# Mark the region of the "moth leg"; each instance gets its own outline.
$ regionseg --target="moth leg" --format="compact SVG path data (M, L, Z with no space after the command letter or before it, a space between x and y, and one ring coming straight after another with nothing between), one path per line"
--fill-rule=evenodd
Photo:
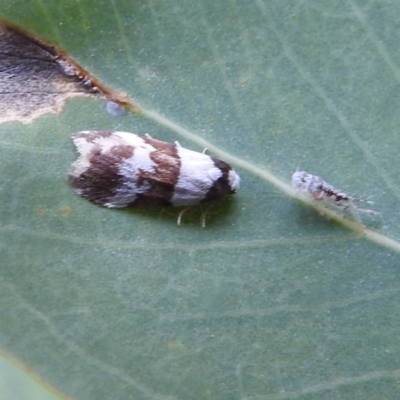
M201 227L204 228L206 227L206 218L208 209L207 211L201 213Z
M321 202L322 198L315 197L314 194L312 194L308 196L312 202L317 202L323 205L322 207L325 208L327 207L325 203L322 200ZM322 210L318 210L320 214L320 215L325 216L325 214Z
M351 215L354 219L355 220L363 226L364 226L360 217L358 213L358 209L352 202L346 203L348 204L343 204L339 202L335 202L335 205L339 207L343 207L344 212L345 211L348 210Z
M358 213L362 214L361 213L373 215L379 215L382 213L373 210L360 208L354 206L354 212Z
M175 141L176 148L177 147L182 147L178 141Z
M147 133L143 136L145 136L150 139L153 139L152 136L151 136Z
M206 148L204 148L204 151L203 149L202 154L204 154L209 150Z
M214 199L208 203L208 206L206 210L201 212L201 227L204 228L206 227L206 218L210 211L212 207L213 207L221 200L219 199Z
M192 206L187 206L189 207L186 207L180 211L177 219L177 225L180 226L181 224L182 217L185 212L189 210Z

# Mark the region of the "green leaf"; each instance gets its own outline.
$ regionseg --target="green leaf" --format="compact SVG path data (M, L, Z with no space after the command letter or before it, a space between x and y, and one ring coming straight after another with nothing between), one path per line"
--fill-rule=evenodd
M8 355L0 355L0 391L2 400L18 400L22 399L39 400L56 400L62 398L53 393L51 393L39 379L33 379L23 372L24 368L16 362L12 363L7 358ZM28 375L34 375L31 370Z
M365 399L400 398L400 330L400 230L399 215L400 179L398 163L400 108L400 56L398 51L400 3L385 1L228 1L170 2L162 1L32 1L2 0L3 16L61 47L106 85L129 95L144 109L142 115L131 114L116 118L106 113L104 102L78 98L69 100L61 114L43 116L30 125L11 123L0 125L0 247L0 346L60 391L79 399ZM179 143L198 152L208 147L209 153L230 162L243 179L239 193L209 210L206 229L200 229L200 210L191 210L176 227L177 209L118 211L99 208L72 193L65 177L76 155L69 134L84 129L125 130ZM323 217L312 203L299 201L287 185L297 167L320 176L348 194L371 196L381 217L361 215L366 228L348 218L342 222L340 210Z

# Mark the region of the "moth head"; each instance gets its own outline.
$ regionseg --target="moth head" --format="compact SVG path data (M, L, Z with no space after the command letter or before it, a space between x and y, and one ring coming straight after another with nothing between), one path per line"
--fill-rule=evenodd
M239 189L240 183L240 177L233 169L229 171L228 176L228 183L230 187L232 193L237 193L235 192Z

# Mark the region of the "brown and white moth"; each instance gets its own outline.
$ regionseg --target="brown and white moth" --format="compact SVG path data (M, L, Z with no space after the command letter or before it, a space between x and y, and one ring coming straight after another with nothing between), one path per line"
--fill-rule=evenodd
M180 146L178 142L173 144L157 140L148 135L142 136L126 132L100 131L83 131L73 134L72 138L80 155L72 165L72 171L69 176L69 183L76 193L98 205L111 208L134 207L163 206L192 206L211 201L236 192L239 187L240 178L234 170L225 162L202 153L192 151Z

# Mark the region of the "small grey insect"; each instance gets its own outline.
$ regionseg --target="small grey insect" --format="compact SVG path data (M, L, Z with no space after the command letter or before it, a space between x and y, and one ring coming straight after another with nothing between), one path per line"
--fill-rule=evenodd
M373 202L359 198L350 196L345 193L338 190L318 176L310 174L304 171L296 171L292 176L292 187L301 193L306 195L314 200L323 201L332 201L337 207L341 207L345 210L348 209L351 211L370 214L379 215L380 213L372 210L359 208L354 206L354 203L361 202L359 203L373 204Z

